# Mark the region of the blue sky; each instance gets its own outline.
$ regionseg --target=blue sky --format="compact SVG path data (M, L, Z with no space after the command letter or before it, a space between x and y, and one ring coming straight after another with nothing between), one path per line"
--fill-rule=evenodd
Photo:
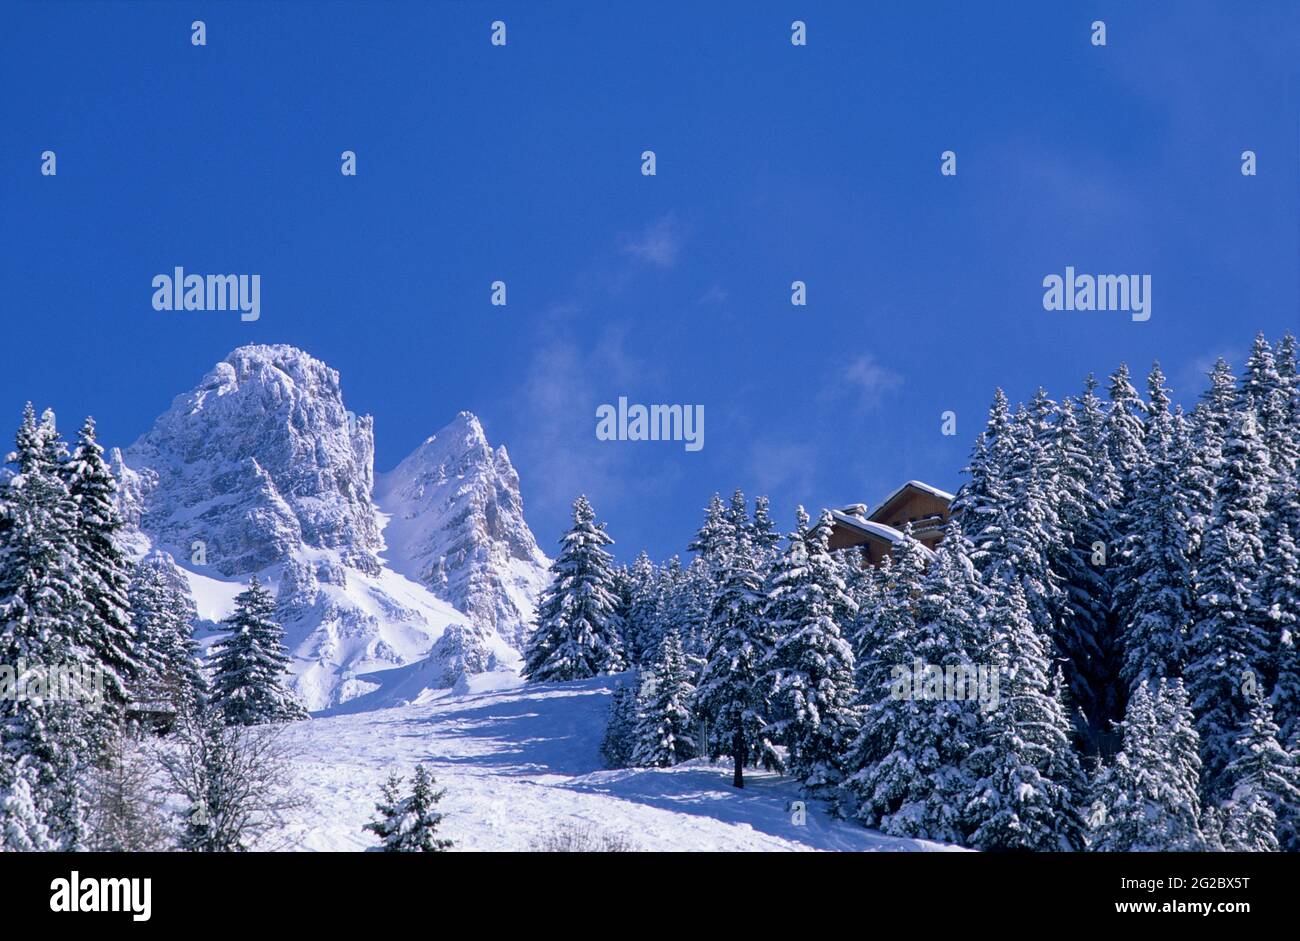
M996 385L1021 400L1042 383L1058 399L1124 360L1141 374L1159 357L1181 401L1192 401L1217 354L1240 361L1254 333L1296 330L1300 283L1300 4L1160 3L466 3L6 3L0 10L0 271L6 306L0 421L16 424L23 401L53 406L69 429L92 412L107 443L128 444L230 349L248 342L291 342L340 370L348 408L376 416L377 468L387 470L463 408L479 414L493 444L505 442L521 475L528 518L548 552L565 525L572 496L586 491L615 538L619 556L681 552L713 490L768 493L783 528L795 507L871 503L912 476L953 489ZM153 311L151 277L179 265L192 272L261 274L262 317ZM595 440L595 408L623 394L633 402L704 404L706 446ZM1042 310L1042 278L1070 266L1091 273L1150 273L1153 316ZM190 20L206 21L208 46L190 46ZM1258 176L1240 175L1240 151L1258 152ZM808 46L790 46L790 22L807 21ZM507 281L509 305L490 306L489 284ZM57 152L58 177L39 174L41 151ZM792 280L808 283L808 306L790 306ZM489 23L507 22L507 47L489 44ZM957 152L958 176L941 177L939 154ZM658 176L640 175L642 150L657 151ZM341 176L339 153L357 152L358 176ZM1107 22L1106 47L1089 44L1092 20ZM944 410L958 413L958 436L939 434Z

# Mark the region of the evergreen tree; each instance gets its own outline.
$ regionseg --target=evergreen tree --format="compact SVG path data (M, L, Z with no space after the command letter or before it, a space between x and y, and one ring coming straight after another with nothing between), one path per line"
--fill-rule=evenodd
M673 556L659 568L655 592L654 608L651 625L641 643L641 660L637 666L644 666L652 660L664 637L675 630L680 637L691 628L685 610L684 598L687 575L681 564L679 557Z
M1300 457L1300 441L1295 436L1293 422L1293 391L1289 382L1278 368L1271 347L1261 332L1256 337L1243 374L1239 391L1238 408L1253 407L1257 417L1259 435L1269 454L1269 464L1275 475L1285 478L1294 470Z
M1268 644L1262 627L1262 606L1256 590L1258 574L1264 561L1264 548L1260 537L1262 516L1267 498L1267 454L1257 432L1253 412L1246 410L1237 416L1224 443L1212 522L1205 535L1199 575L1197 621L1193 627L1190 657L1186 672L1200 732L1204 772L1202 788L1206 798L1217 802L1228 794L1223 772L1235 756L1237 735L1250 713L1252 693L1261 688Z
M1070 606L1070 621L1057 646L1065 657L1064 672L1068 688L1083 722L1077 722L1086 751L1109 753L1110 730L1123 716L1125 700L1120 681L1123 653L1122 641L1112 613L1112 570L1115 564L1116 516L1123 497L1123 487L1105 444L1107 418L1105 405L1096 393L1097 381L1090 375L1069 416L1063 416L1058 439L1059 482L1075 499L1062 501L1062 527L1073 535L1073 545L1060 566Z
M178 587L174 565L168 556L154 552L138 564L128 590L132 622L142 656L136 699L149 711L165 710L174 714L186 705L202 705L207 699L207 681L203 674L198 646L193 637L193 622L197 615L192 600Z
M1113 762L1100 772L1095 790L1102 813L1095 815L1091 832L1091 848L1098 851L1194 851L1204 849L1207 843L1201 830L1200 806L1196 791L1198 774L1197 739L1185 693L1178 681L1164 684L1154 695L1149 683L1139 684L1130 698L1122 729L1124 746Z
M63 678L59 695L0 698L0 742L5 752L0 767L26 758L31 786L52 838L62 850L76 850L84 846L85 824L84 770L95 758L96 725L90 708L99 697L92 679L96 665L88 643L84 574L72 536L77 526L77 508L59 470L66 452L55 427L53 414L47 411L39 424L29 403L16 437L16 449L6 460L16 468L0 495L0 662L25 673L14 680L26 687L57 670ZM0 777L14 780L0 768Z
M876 821L890 834L959 842L966 838L965 811L974 787L965 764L975 748L980 714L977 662L984 647L984 611L986 593L970 559L971 547L952 523L915 599L913 631L896 641L904 652L892 670L887 696L867 709L867 723L883 723L891 734L888 750L877 764L857 769L860 775L850 779L849 789L856 799L858 814ZM924 676L923 687L917 689L917 672Z
M1077 400L1066 399L1062 406L1056 426L1054 457L1060 531L1065 541L1061 552L1050 561L1066 595L1067 616L1057 641L1072 686L1080 692L1086 713L1104 724L1105 718L1117 718L1107 697L1116 670L1107 658L1113 647L1106 634L1109 591L1104 561L1110 532L1109 505L1117 486L1105 452L1099 444L1104 415L1095 392L1095 380L1090 376L1082 396Z
M1266 796L1255 789L1244 789L1225 806L1226 821L1223 840L1224 848L1231 852L1278 852L1281 847L1276 834L1277 822L1275 814Z
M768 496L760 496L756 498L749 534L750 547L766 561L776 554L780 539L770 515Z
M856 606L846 592L839 568L827 547L833 519L825 510L817 526L806 532L807 514L800 508L799 531L791 536L786 552L774 563L766 589L765 618L777 637L766 663L767 684L772 696L772 718L766 734L787 747L789 771L812 791L835 787L842 777L842 755L857 734L853 653L842 635L836 612L852 612Z
M726 523L725 540L722 549L724 555L730 552L737 546L739 538L747 535L751 525L748 514L746 498L742 490L738 488L733 492L727 508L724 513L724 518Z
M627 659L630 663L638 665L649 659L657 648L660 638L656 629L656 616L659 605L660 583L660 571L643 550L635 559L629 571L629 597L623 627L623 646Z
M1264 850L1275 851L1279 848L1294 849L1300 836L1300 770L1295 755L1289 753L1279 744L1278 731L1269 702L1261 699L1254 704L1240 737L1236 756L1224 774L1231 788L1231 803L1238 809L1231 838L1235 849L1250 851ZM1266 804L1273 819L1272 840L1260 832L1266 818L1255 805L1260 798Z
M411 795L401 796L402 779L393 772L382 787L382 800L376 804L378 819L364 825L364 829L375 834L381 842L380 852L444 852L453 845L452 841L440 838L436 834L444 816L435 810L436 805L444 795L446 791L434 791L436 781L422 764L415 769Z
M720 569L722 561L731 538L730 533L733 527L719 493L714 493L706 510L705 520L695 537L688 546L688 550L695 553L697 557L705 562L712 572Z
M1119 481L1122 493L1117 512L1119 518L1124 519L1127 500L1132 496L1142 472L1146 454L1144 443L1144 420L1148 409L1131 383L1127 364L1122 364L1110 377L1109 404L1105 419L1104 442L1109 459Z
M142 668L129 612L127 593L131 565L115 541L122 527L115 500L116 483L103 457L103 450L96 440L94 419L86 418L70 459L59 467L76 510L75 526L71 534L82 572L82 594L86 608L86 629L88 650L103 670L105 708L102 715L110 728L120 720Z
M1238 403L1237 383L1229 364L1221 356L1209 374L1210 386L1202 395L1193 413L1193 419L1196 430L1197 449L1206 455L1206 464L1213 477L1217 477L1223 450Z
M1124 620L1125 654L1123 676L1131 686L1165 677L1180 677L1186 656L1186 637L1193 615L1191 568L1187 553L1189 508L1180 483L1180 463L1173 415L1168 411L1169 398L1158 363L1149 377L1150 401L1143 437L1147 453L1124 521L1125 536L1117 607Z
M728 756L733 760L733 786L743 788L743 767L760 765L771 770L781 769L781 761L765 732L770 706L763 668L774 639L762 616L762 577L758 567L767 551L751 543L751 531L736 529L710 616L711 645L695 700L696 711L708 720L707 752L711 759Z
M843 786L845 810L869 826L879 826L882 820L900 806L909 786L909 772L906 761L890 760L907 716L896 683L898 669L910 675L912 648L916 634L916 611L929 551L911 536L910 523L904 530L904 537L883 560L877 578L879 585L878 604L868 616L859 620L859 629L855 642L857 702L861 722L858 734L843 760L848 776Z
M612 769L624 768L632 765L636 739L636 728L639 708L638 693L641 680L634 672L630 683L619 683L612 692L607 722L600 749L608 767Z
M643 689L632 763L639 767L668 767L694 757L696 753L691 706L694 690L679 637L673 632L664 638L657 656L650 668L648 680Z
M270 593L253 575L248 588L237 596L235 612L223 621L227 633L212 646L212 705L228 724L245 726L273 722L293 721L308 718L305 708L282 683L290 659L283 644L283 630L273 619L274 603Z
M0 781L0 852L46 852L58 849L44 822L44 815L38 806L33 787L34 776L24 762L20 761L13 769L8 785Z
M997 699L984 708L977 746L968 759L972 796L964 808L971 845L982 850L1024 850L1057 851L1078 849L1082 844L1081 821L1077 810L1082 774L1070 740L1070 724L1064 707L1051 684L1049 654L1032 623L1018 582L991 585L992 600L988 614L989 636L983 661L998 679Z
M709 617L717 584L717 572L709 562L698 556L681 572L675 583L673 594L666 608L666 616L661 628L661 639L671 633L676 633L681 641L688 665L693 675L702 669L708 649Z
M602 524L596 524L594 511L584 496L579 496L573 506L574 526L561 541L562 551L551 567L552 580L540 599L537 610L537 624L525 651L524 675L534 682L558 682L620 672L626 667L620 640L621 626L616 612L611 557L604 547L613 543Z
M1061 540L1052 503L1049 456L1035 439L1031 420L1027 412L1013 420L1005 396L999 388L990 411L988 424L978 439L967 472L971 478L954 499L953 514L960 517L964 533L973 545L972 558L985 580L1017 578L1021 582L1035 627L1046 637L1057 638L1065 598L1049 560L1060 551Z

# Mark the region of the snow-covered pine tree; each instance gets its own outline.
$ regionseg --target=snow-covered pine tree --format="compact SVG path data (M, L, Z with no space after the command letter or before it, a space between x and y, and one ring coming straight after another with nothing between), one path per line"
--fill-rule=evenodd
M1201 827L1204 840L1204 851L1209 852L1225 852L1223 816L1218 808L1213 805L1203 806Z
M525 651L524 676L535 682L558 682L620 672L626 667L620 641L621 627L615 610L616 602L613 592L612 558L604 547L613 543L602 524L595 523L595 513L585 496L578 496L573 505L574 527L561 539L562 551L551 567L552 580L543 593L537 608L537 624Z
M1239 409L1253 405L1257 417L1259 434L1269 453L1271 469L1279 476L1286 477L1295 468L1300 457L1300 441L1294 436L1292 388L1278 368L1272 349L1263 334L1259 333L1256 337L1242 377L1239 392Z
M1279 852L1281 847L1276 834L1277 826L1276 816L1264 794L1252 789L1244 789L1239 796L1226 804L1224 810L1223 843L1225 850L1232 852Z
M754 550L760 553L766 561L776 554L780 538L770 514L770 502L768 496L760 496L755 499L753 516L749 531L750 543Z
M659 638L656 631L656 611L659 603L660 575L658 568L643 550L637 556L629 570L629 596L623 627L623 645L627 661L632 664L640 664L649 658L657 648Z
M193 624L196 614L189 596L181 593L176 583L174 565L168 556L155 552L137 564L128 592L132 621L140 649L143 673L138 682L135 698L141 710L161 719L167 712L173 715L186 705L196 706L205 703L208 694L207 681L202 671L198 645L193 637Z
M722 552L727 553L733 550L737 544L738 534L747 536L751 523L749 518L746 497L741 489L737 488L733 493L724 514L726 524L725 543Z
M11 768L8 784L0 782L0 852L45 852L57 850L59 846L52 840L44 821L44 815L38 805L33 786L34 776L26 762L21 760Z
M636 743L633 754L633 764L639 767L669 767L696 756L697 749L691 705L695 690L679 638L674 631L664 637L657 655L648 671L648 680L643 689L636 731Z
M1072 535L1072 547L1057 563L1069 601L1070 617L1066 629L1058 639L1058 649L1065 655L1064 676L1074 704L1083 721L1077 723L1086 751L1109 753L1110 730L1123 716L1125 697L1121 688L1122 643L1111 614L1111 568L1114 564L1115 512L1123 495L1121 483L1105 446L1107 411L1097 392L1097 380L1090 374L1069 415L1062 415L1057 438L1058 483L1062 490L1062 529Z
M1071 723L1050 679L1051 664L1047 646L1031 623L1020 584L1012 579L988 586L987 628L989 635L981 661L998 678L997 699L982 709L983 719L976 735L977 746L966 761L971 796L963 809L971 846L984 850L1066 851L1082 847L1082 820L1078 811L1083 775L1071 742Z
M283 643L284 630L273 620L274 602L270 592L253 575L247 589L236 596L234 612L222 622L226 634L213 645L211 652L212 685L211 704L227 724L248 726L272 722L294 721L308 718L307 711L283 682L290 660Z
M1290 430L1293 440L1300 440L1300 373L1300 365L1297 361L1297 341L1295 336L1288 331L1277 344L1275 359L1277 371L1287 398Z
M638 673L632 672L629 682L619 682L612 691L608 715L600 749L608 768L615 769L632 766L636 740L636 729L639 710L638 694L641 682Z
M1111 763L1100 769L1094 789L1095 802L1090 831L1090 849L1109 852L1152 851L1198 851L1206 848L1196 787L1198 774L1197 739L1185 692L1180 682L1172 680L1153 692L1150 683L1138 684L1131 696L1122 726L1123 748Z
M677 631L680 637L689 626L681 610L686 576L678 556L672 556L658 568L653 609L645 635L642 639L640 654L641 660L635 665L644 666L652 660L664 637L671 631Z
M103 448L97 443L94 419L88 417L80 430L76 446L69 460L59 466L70 496L76 507L76 521L71 537L82 571L82 593L86 607L86 633L88 649L103 671L104 708L98 717L102 732L110 738L123 715L143 668L130 617L127 594L132 565L115 542L122 526L115 498L116 482L103 457Z
M767 732L774 742L786 745L788 771L813 792L835 788L843 778L843 755L859 731L852 649L843 637L837 613L855 611L856 605L846 592L838 564L829 551L829 538L834 518L825 510L815 527L805 531L808 515L799 507L799 530L790 536L788 550L774 562L765 589L765 618L776 637L765 666L766 683L772 694L771 717Z
M1266 700L1259 699L1254 704L1238 741L1237 753L1225 773L1234 807L1241 808L1229 818L1235 820L1229 834L1230 848L1243 851L1276 851L1280 847L1289 851L1294 850L1300 840L1300 767L1296 755L1289 753L1280 744L1271 706ZM1260 798L1267 804L1274 821L1273 842L1261 831L1263 818L1255 803Z
M971 478L958 490L951 507L952 516L960 520L965 534L975 547L975 564L983 571L998 561L991 554L1006 536L1000 525L1006 506L1011 500L1011 483L1008 479L1013 447L1010 428L1011 421L1009 404L1003 391L998 387L989 411L987 424L976 440L969 464L962 472Z
M891 834L962 843L967 835L964 812L974 789L965 764L977 745L981 689L976 666L986 645L984 620L986 592L970 558L971 547L954 521L946 532L915 599L914 627L908 636L896 639L903 653L892 670L887 698L869 707L867 721L886 724L892 733L889 751L850 786L850 792L862 801L858 811L879 819L881 827ZM914 681L919 670L924 679L919 691Z
M1040 386L1028 405L1017 410L1013 431L1016 443L1010 468L1014 503L1036 508L1036 513L1023 516L1024 538L1032 538L1042 559L1040 579L1043 585L1043 594L1040 602L1050 625L1050 636L1059 648L1071 614L1068 596L1062 586L1057 560L1065 558L1073 542L1073 534L1064 528L1061 517L1063 491L1060 462L1059 423L1062 410Z
M1169 793L1171 826L1168 831L1171 845L1176 849L1183 848L1191 850L1210 849L1211 845L1205 838L1203 805L1200 799L1202 766L1200 756L1200 743L1186 685L1181 678L1162 678L1154 687L1156 693L1154 706L1159 745L1158 750L1164 761L1163 778ZM1198 826L1202 837L1198 844L1197 831Z
M895 544L880 566L878 604L871 616L858 619L859 632L855 640L855 675L860 731L843 758L847 776L842 789L844 810L869 826L878 827L883 819L899 807L908 788L909 773L905 762L886 761L893 755L899 732L905 718L895 679L898 668L910 674L913 668L911 649L916 633L916 610L930 552L912 537L910 524L904 529L904 539Z
M1257 336L1241 382L1240 400L1244 408L1254 404L1260 437L1269 454L1268 496L1261 522L1260 536L1266 551L1256 588L1265 612L1264 628L1268 647L1265 681L1271 689L1277 720L1283 731L1284 739L1295 731L1297 715L1296 637L1300 614L1300 428L1297 419L1294 337L1280 341L1277 360L1262 333Z
M380 847L371 847L372 851L395 852L400 851L403 813L402 777L395 771L390 771L388 777L380 786L380 799L375 803L376 818L363 825L362 829L374 834L380 842Z
M1035 439L1033 424L1027 410L1012 418L1005 395L998 388L985 430L978 437L967 473L971 478L959 491L953 503L953 514L961 519L963 531L973 545L972 558L984 579L1015 577L1019 578L1036 627L1047 637L1053 637L1064 594L1048 561L1061 545L1050 491L1051 457Z
M619 637L620 648L626 653L629 645L629 639L627 634L628 616L632 602L633 584L633 577L630 567L626 565L616 564L612 567L613 582L612 593L615 599L614 611L620 628Z
M885 608L884 590L892 569L892 561L888 553L883 557L879 566L868 564L860 546L836 551L832 554L839 563L846 592L856 605L856 612L841 625L842 633L854 655L854 682L859 708L864 705L862 678L870 672L879 619Z
M1271 698L1282 741L1287 742L1300 738L1300 541L1292 537L1292 532L1300 536L1300 497L1294 497L1282 510L1288 518L1287 524L1279 528L1276 540L1270 547L1269 574L1266 582L1268 613L1278 632L1272 653L1274 682ZM1292 475L1292 494L1300 494L1300 470Z
M1180 677L1186 656L1186 638L1193 616L1191 569L1187 554L1189 509L1180 482L1180 457L1176 450L1175 418L1169 411L1170 398L1158 364L1154 366L1148 381L1150 398L1143 437L1146 454L1133 492L1126 505L1116 609L1124 626L1125 652L1123 675L1130 687L1164 677Z
M668 616L662 627L662 637L674 632L679 636L692 676L703 668L708 649L709 617L717 584L719 569L702 557L697 557L680 573L668 610ZM719 558L716 562L720 566L724 562Z
M1109 402L1105 422L1104 441L1106 450L1123 492L1118 509L1118 518L1123 520L1125 504L1134 491L1142 470L1146 454L1143 437L1145 416L1148 409L1131 382L1127 364L1121 364L1111 376L1108 392Z
M1053 451L1060 532L1065 542L1061 552L1050 560L1065 594L1067 614L1056 643L1066 661L1067 674L1077 686L1092 715L1104 710L1097 695L1113 681L1102 651L1108 605L1108 585L1098 548L1103 550L1110 536L1108 510L1113 478L1106 454L1097 444L1103 417L1095 391L1095 381L1091 376L1080 399L1065 399L1057 419Z
M690 670L681 649L681 638L674 632L669 632L664 638L642 685L640 699L640 713L637 717L636 743L632 755L632 763L639 768L669 768L699 754L695 736L695 720L692 709L695 687L690 678Z
M435 791L436 781L423 764L415 768L411 794L401 797L402 778L393 773L382 787L382 799L376 806L378 819L364 825L365 830L375 833L382 843L377 849L384 852L443 852L453 846L453 841L437 837L437 830L445 816L434 809L446 791Z
M1262 515L1267 502L1268 454L1258 434L1253 410L1247 408L1236 415L1223 446L1212 523L1205 533L1198 578L1197 619L1192 631L1186 676L1201 739L1203 766L1202 788L1205 799L1217 802L1229 795L1224 772L1237 753L1237 738L1250 713L1253 693L1261 692L1268 648L1263 607L1256 588L1265 553L1261 538Z
M87 641L84 575L72 537L78 513L59 468L67 454L50 411L37 423L33 407L28 403L16 439L16 450L6 458L16 468L0 495L0 662L25 669L25 674L14 679L25 687L40 682L48 692L53 670L61 677L59 695L0 698L0 739L5 757L0 762L0 785L12 785L14 777L3 769L25 758L31 775L29 782L52 839L64 851L84 847L85 823L84 769L95 759L96 726L89 708L96 698L95 662Z
M752 529L735 528L710 617L709 635L712 639L706 664L695 697L695 711L708 721L707 751L710 758L731 757L733 764L733 786L743 788L743 768L760 766L773 770L781 769L781 760L765 733L770 705L763 667L775 637L762 616L762 576L759 566L765 563L767 550L751 542Z
M688 550L695 553L697 558L702 559L713 570L719 569L724 555L731 539L730 534L732 527L726 508L719 493L714 493L705 512L705 519L695 537L688 545Z

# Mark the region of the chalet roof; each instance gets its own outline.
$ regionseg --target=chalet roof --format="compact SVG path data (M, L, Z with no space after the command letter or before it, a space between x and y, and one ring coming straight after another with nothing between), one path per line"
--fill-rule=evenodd
M890 504L909 490L913 490L929 494L950 503L955 499L955 495L918 480L909 480L888 495L877 507L870 517L871 520L875 520L883 514Z
M831 515L839 524L892 544L900 542L905 538L904 533L893 527L871 520L858 517L836 510L832 510ZM934 554L932 550L918 543L928 558L933 558Z

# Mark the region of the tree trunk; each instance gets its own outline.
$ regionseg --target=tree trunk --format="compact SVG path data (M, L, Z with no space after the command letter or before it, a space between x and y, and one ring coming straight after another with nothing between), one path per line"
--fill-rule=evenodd
M738 734L733 740L734 769L733 780L733 786L737 788L744 788L743 775L743 767L745 756L745 750L743 740Z

